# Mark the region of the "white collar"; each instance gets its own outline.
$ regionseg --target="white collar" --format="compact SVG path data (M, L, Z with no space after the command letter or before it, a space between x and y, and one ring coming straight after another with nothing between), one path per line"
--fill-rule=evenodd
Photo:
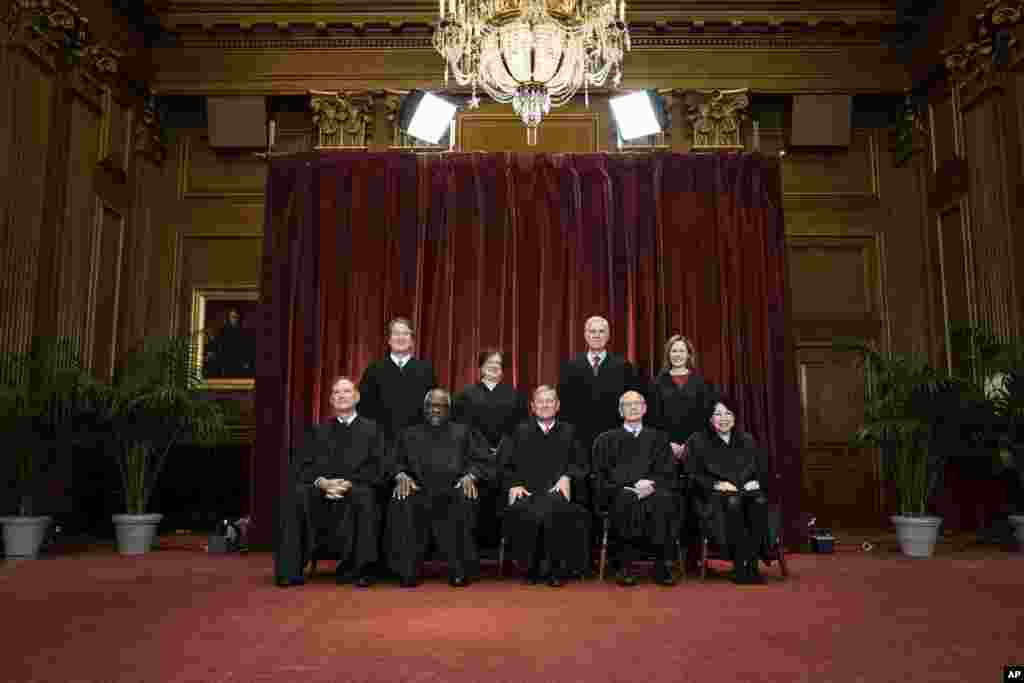
M551 420L549 427L545 427L544 422L538 419L537 422L538 425L545 434L549 433L554 427L557 421L557 418Z
M350 426L351 424L358 415L358 412L353 411L352 415L346 418L340 415L336 416L338 421L346 426Z
M400 355L391 352L390 357L397 366L401 368L412 359L412 353Z
M599 352L594 352L590 350L587 351L587 357L592 363L595 356L598 358L599 362L603 362L608 353L606 349Z
M624 422L623 427L624 429L634 435L638 435L643 429L643 424L636 425L635 427Z
M493 391L495 387L496 387L498 383L485 380L482 379L481 382L484 385L490 390Z

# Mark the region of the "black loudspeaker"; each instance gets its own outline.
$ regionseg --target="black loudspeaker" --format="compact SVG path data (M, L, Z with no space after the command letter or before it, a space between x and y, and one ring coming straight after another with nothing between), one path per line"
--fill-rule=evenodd
M790 138L790 147L796 148L801 147L828 148L849 147L851 140L852 96L848 95L797 95L793 96L792 123Z
M265 148L267 144L267 108L265 96L212 96L207 98L207 113L209 145L213 148Z

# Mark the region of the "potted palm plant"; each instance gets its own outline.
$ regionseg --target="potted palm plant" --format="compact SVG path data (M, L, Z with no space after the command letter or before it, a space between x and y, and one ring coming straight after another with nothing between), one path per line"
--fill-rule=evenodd
M13 460L13 499L17 501L16 514L0 518L4 531L5 554L12 558L35 558L52 517L38 514L43 507L38 500L39 482L55 462L69 456L71 449L83 438L89 436L98 405L98 385L83 366L74 340L67 338L40 338L34 339L28 352L8 352L0 354L0 425Z
M125 514L113 515L119 551L126 555L143 554L151 548L162 515L146 513L157 481L175 446L185 443L210 444L227 438L227 429L223 411L217 403L200 395L201 373L195 362L193 341L190 337L149 338L123 358L107 391L106 420L109 429L110 449L118 464L125 501Z
M857 352L860 356L865 370L865 393L864 420L854 439L857 445L879 447L882 457L883 475L894 483L898 514L891 516L903 554L912 557L928 557L932 555L942 518L929 513L929 500L940 484L950 442L948 437L958 429L948 418L956 414L964 399L960 381L932 367L923 356L913 354L881 353L870 342L844 340L836 343L837 350Z

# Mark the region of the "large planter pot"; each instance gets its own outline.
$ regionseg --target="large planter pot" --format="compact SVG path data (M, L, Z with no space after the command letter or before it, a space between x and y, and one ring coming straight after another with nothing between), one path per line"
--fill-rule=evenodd
M1024 552L1024 515L1010 515L1009 519L1014 529L1014 532L1017 543L1017 549Z
M147 514L141 515L117 514L112 516L116 534L118 550L122 555L137 555L147 553L152 547L156 534L158 525L162 518L162 514Z
M34 559L38 557L39 550L52 518L48 516L8 516L0 518L0 522L3 526L3 533L5 552L6 557L10 559Z
M932 556L942 518L933 516L911 517L896 515L889 517L896 528L897 536L902 553L908 557L925 558Z

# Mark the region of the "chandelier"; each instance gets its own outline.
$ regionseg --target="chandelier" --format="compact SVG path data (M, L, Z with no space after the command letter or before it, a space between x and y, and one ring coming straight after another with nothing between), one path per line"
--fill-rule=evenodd
M625 21L625 0L440 0L440 23L433 37L434 47L445 60L445 85L450 72L459 85L472 87L471 109L479 105L478 88L499 103L511 103L526 127L528 144L536 144L537 128L546 113L570 100L582 87L589 103L589 86L602 86L610 74L615 87L620 83L623 54L630 49L629 33Z

